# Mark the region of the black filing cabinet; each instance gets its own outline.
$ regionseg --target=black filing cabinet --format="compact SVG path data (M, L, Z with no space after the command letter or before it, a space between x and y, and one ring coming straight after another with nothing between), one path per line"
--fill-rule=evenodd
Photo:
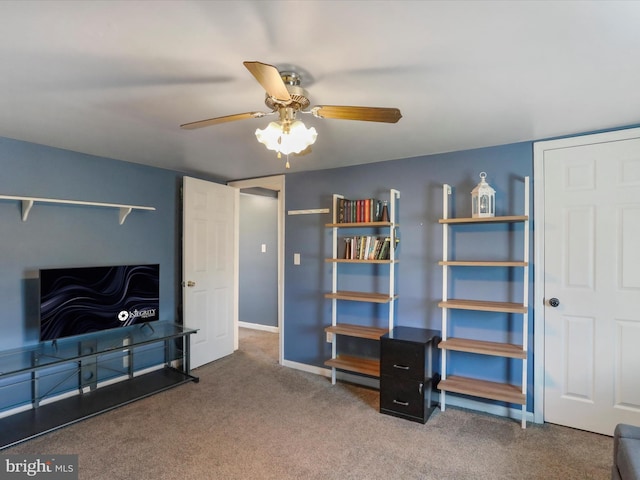
M381 343L380 382L380 412L418 422L425 423L435 407L431 403L432 380L432 361L433 345L440 337L440 332L435 330L399 326L395 328L380 338Z

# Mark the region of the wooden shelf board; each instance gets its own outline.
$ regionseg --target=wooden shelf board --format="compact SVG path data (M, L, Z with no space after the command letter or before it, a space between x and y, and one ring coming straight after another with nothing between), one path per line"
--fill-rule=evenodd
M439 219L439 224L455 224L488 223L508 223L523 222L528 220L528 216L523 215L521 216L498 216L494 217L474 218L455 218Z
M346 228L369 227L398 227L399 225L392 222L346 222L342 223L329 223L325 224L326 227L335 228Z
M326 293L324 298L332 299L356 301L378 303L388 303L398 298L397 294L392 297L388 294L373 293L349 291L340 291L335 293Z
M378 340L379 340L381 336L389 332L389 330L385 328L374 327L370 326L364 326L349 324L336 324L338 325L326 327L325 332L341 335Z
M527 357L527 352L519 345L505 343L484 341L459 338L449 338L445 341L441 341L438 345L439 349L450 350L505 357L523 359Z
M437 388L444 391L452 392L469 395L516 404L525 405L527 396L522 393L521 388L514 385L487 381L458 376L451 376L439 382Z
M450 300L438 302L438 306L443 308L458 309L481 311L487 311L513 313L527 313L527 307L522 304L507 302L481 301L479 300L470 300L450 299Z
M344 355L340 355L334 359L325 360L325 365L342 370L350 371L376 377L380 377L380 364L379 360Z
M57 204L78 205L82 206L101 207L114 208L119 210L119 222L121 226L133 210L143 210L156 211L155 207L122 204L118 204L99 202L72 200L35 197L20 196L0 195L0 200L13 200L22 202L22 220L26 222L35 203Z
M520 261L462 261L458 260L456 261L438 261L439 265L444 266L465 266L488 267L524 267L528 266L528 262Z

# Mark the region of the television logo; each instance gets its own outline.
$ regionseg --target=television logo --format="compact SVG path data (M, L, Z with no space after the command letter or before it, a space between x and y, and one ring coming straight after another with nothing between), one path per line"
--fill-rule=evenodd
M155 317L156 313L156 309L151 308L140 310L136 309L132 312L124 310L119 313L118 316L119 321L123 323L130 319L132 320L138 318L151 318Z
M0 480L11 479L38 479L59 480L78 480L78 455L61 455L53 456L31 455L2 455L0 465Z

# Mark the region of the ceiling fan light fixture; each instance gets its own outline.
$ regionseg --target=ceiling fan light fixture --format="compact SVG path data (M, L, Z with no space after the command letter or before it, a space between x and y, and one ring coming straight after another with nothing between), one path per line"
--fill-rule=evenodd
M277 158L287 154L286 168L289 168L288 154L305 154L311 151L310 146L315 143L317 136L315 128L306 128L302 121L295 121L296 113L310 113L317 118L321 118L390 123L397 123L402 116L398 108L379 107L318 105L308 110L310 104L308 92L300 86L302 76L298 72L288 69L280 71L275 66L255 61L246 61L242 63L265 90L265 104L271 111L270 113L258 112L249 112L218 117L187 123L180 126L184 129L192 129L234 121L259 117L279 113L280 121L272 122L264 129L256 129L255 134L259 142L264 144L266 148L277 152Z
M267 149L275 151L281 154L288 155L292 153L299 153L311 145L314 144L317 138L317 132L314 127L308 128L300 120L294 120L286 129L282 122L270 122L265 129L256 129L255 134L259 142L265 145Z

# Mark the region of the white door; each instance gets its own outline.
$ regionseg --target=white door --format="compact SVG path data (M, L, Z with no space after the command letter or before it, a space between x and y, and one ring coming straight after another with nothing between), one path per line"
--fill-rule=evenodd
M544 291L545 359L544 421L612 436L616 424L622 422L640 425L640 137L636 130L636 137L611 142L611 137L602 134L582 137L582 144L563 148L563 142L544 150Z
M235 213L237 206L237 190L231 187L192 178L185 177L183 181L183 303L184 325L200 330L191 337L191 367L195 368L232 353L235 345L236 289L234 256L235 252Z

